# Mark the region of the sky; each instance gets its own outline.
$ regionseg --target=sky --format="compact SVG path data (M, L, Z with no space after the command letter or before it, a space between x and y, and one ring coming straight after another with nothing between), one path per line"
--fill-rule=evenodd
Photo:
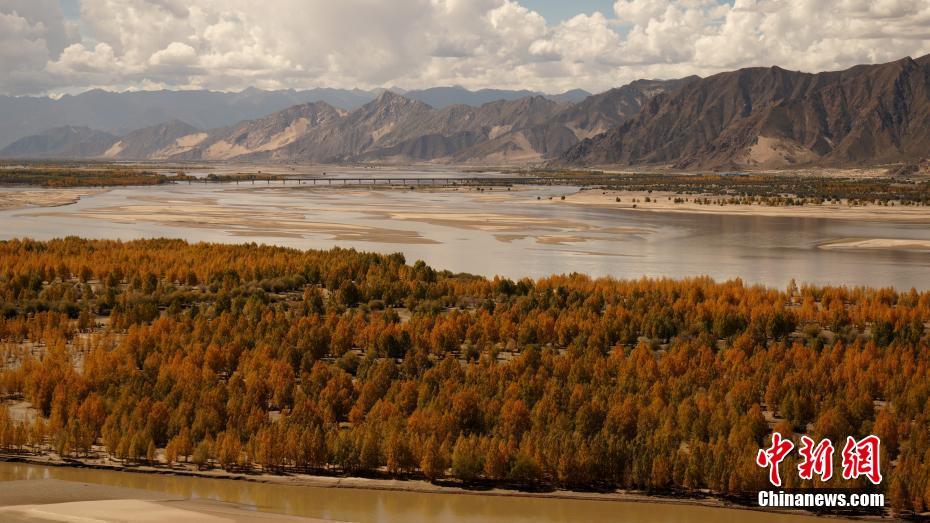
M861 63L878 63L930 54L930 0L338 0L0 0L0 94L31 95L74 93L97 87L112 90L167 89L241 90L249 86L268 89L327 87L364 89L395 86L410 89L447 85L481 88L529 89L552 93L578 88L599 92L641 78L676 78L694 74L705 76L742 67L774 65L811 72L840 69Z

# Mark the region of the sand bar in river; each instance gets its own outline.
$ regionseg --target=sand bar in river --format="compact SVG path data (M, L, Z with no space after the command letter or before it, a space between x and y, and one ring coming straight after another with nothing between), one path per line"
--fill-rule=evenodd
M0 490L0 521L12 523L29 522L169 522L176 523L213 522L217 523L264 522L322 523L324 520L258 512L249 507L209 500L190 500L175 496L144 490L90 483L48 479L38 480L4 481Z

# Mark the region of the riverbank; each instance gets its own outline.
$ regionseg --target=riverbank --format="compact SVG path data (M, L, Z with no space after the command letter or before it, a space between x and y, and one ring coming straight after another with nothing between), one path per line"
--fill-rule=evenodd
M8 190L0 191L0 210L13 210L31 207L57 207L76 203L83 197L99 194L106 191L105 189L46 189Z
M930 223L930 206L887 206L870 203L852 206L845 203L831 203L790 206L781 206L705 203L698 203L693 200L706 198L711 201L725 198L725 196L710 194L680 194L672 192L656 191L652 192L592 189L583 189L566 196L564 200L546 200L547 205L565 203L577 205L605 207L645 212L688 213L718 215L731 215L830 219L904 223Z
M372 491L478 496L503 498L556 499L624 503L651 504L674 506L689 506L722 509L735 509L753 513L797 516L799 521L821 517L805 511L793 510L764 510L751 504L748 499L743 502L714 496L708 492L697 492L693 494L661 495L629 491L591 492L560 490L534 492L498 487L484 487L468 488L449 482L435 483L420 479L374 478L344 476L330 476L306 474L279 475L264 473L233 473L221 469L199 470L183 465L172 468L145 466L127 467L107 459L91 460L70 459L65 461L50 455L31 456L0 454L0 462L17 463L75 469L88 469L126 473L222 480L233 482L238 481L270 485L338 489L358 489ZM887 517L857 517L856 520L879 521L889 521ZM836 521L843 516L829 516Z
M819 248L827 250L842 250L875 249L880 250L887 249L904 250L924 252L930 251L930 241L924 240L872 238L868 239L860 239L850 238L848 239L840 239L819 245Z
M315 519L259 512L237 504L202 499L194 500L146 490L99 484L51 479L5 481L0 489L0 520L9 523L48 521L76 521L115 522L120 521L190 523L214 522L239 523L251 522L266 523L284 522L301 523L322 523L333 520Z

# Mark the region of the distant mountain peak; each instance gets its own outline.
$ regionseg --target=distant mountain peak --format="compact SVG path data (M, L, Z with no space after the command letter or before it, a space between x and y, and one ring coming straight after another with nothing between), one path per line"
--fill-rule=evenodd
M582 142L562 154L561 163L592 165L668 164L680 168L707 168L739 166L785 167L795 165L857 165L920 159L930 147L930 61L905 58L884 64L861 65L840 71L809 73L787 70L777 66L747 68L717 74L688 84L673 95L655 98L633 119L598 136Z
M323 162L356 161L411 161L514 162L537 161L558 154L581 138L620 122L632 115L649 95L634 88L625 92L634 93L629 103L609 105L595 109L595 116L565 113L566 109L583 106L531 91L467 90L459 85L411 92L404 95L385 89L353 111L337 109L323 100L299 103L262 116L207 130L175 115L141 129L102 140L109 146L86 154L116 159L222 160L234 159L303 160ZM237 105L257 103L269 96L280 96L284 91L248 90L231 95ZM440 102L436 108L423 100L438 95ZM32 150L37 153L41 148L41 139L33 144ZM663 84L648 84L651 90L658 92ZM455 100L468 103L447 104L442 101ZM564 96L580 96L582 90Z
M81 126L67 125L46 130L39 134L22 138L0 150L0 156L11 158L78 158L99 156L110 147L117 138L111 134Z

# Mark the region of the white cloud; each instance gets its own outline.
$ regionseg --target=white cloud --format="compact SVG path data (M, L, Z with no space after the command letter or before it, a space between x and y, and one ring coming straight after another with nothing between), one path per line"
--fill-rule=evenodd
M180 42L173 42L165 48L151 55L148 62L154 66L164 65L169 66L187 66L195 64L198 56L196 50L188 44Z
M516 0L273 0L81 0L80 23L64 19L56 0L1 0L0 9L0 92L17 94L74 90L94 86L137 89L147 86L224 89L240 89L251 85L268 88L404 86L410 88L455 84L473 88L492 87L528 88L554 92L576 87L597 91L644 77L677 77L756 65L775 65L813 72L930 53L930 0L738 0L732 5L714 0L617 0L611 13L582 14L554 25Z
M49 58L56 57L72 42L77 38L75 26L65 21L56 0L3 0L0 4L0 82L0 93L16 93L42 91L49 83L48 74L45 70L45 65Z

